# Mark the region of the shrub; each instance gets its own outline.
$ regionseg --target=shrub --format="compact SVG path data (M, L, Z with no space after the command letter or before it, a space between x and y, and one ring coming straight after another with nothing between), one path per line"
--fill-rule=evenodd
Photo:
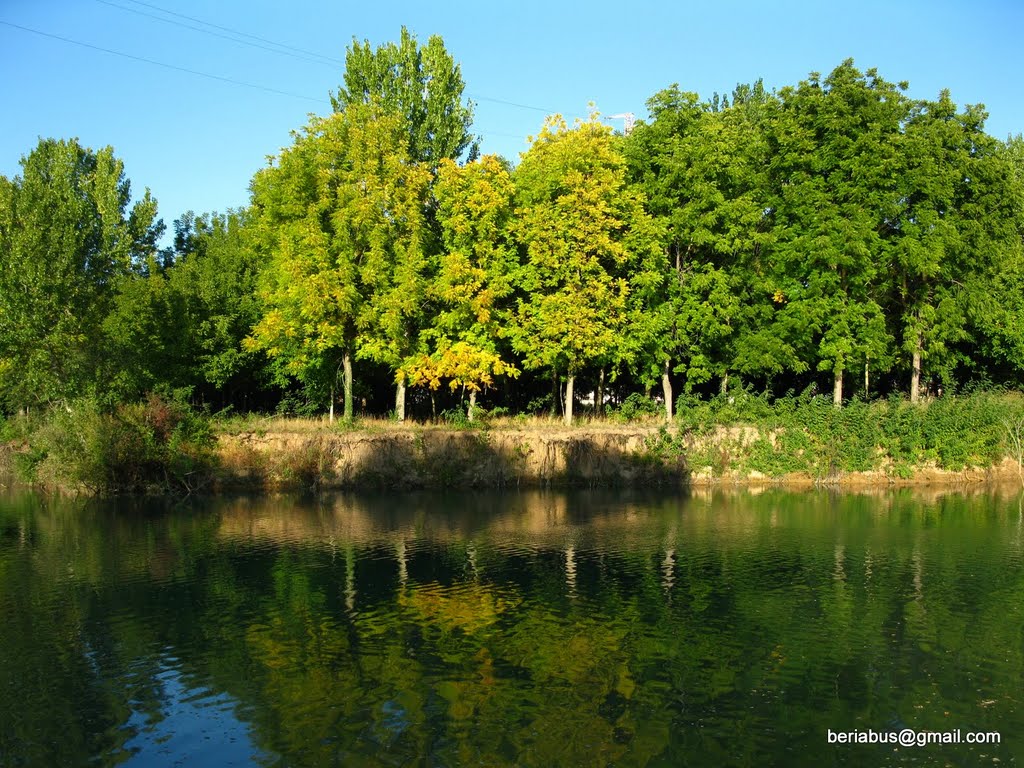
M442 422L455 429L468 429L474 425L469 421L467 411L460 407L454 408L442 411L439 415Z
M199 488L209 479L213 463L213 438L208 419L195 411L184 401L153 394L143 403L117 405L111 410L103 410L96 401L87 399L75 401L66 408L53 410L44 423L29 438L30 449L21 467L29 479L56 488L82 488L95 493L114 493L132 491L159 492L190 492Z
M661 405L651 398L639 393L632 393L626 399L612 414L613 417L626 422L642 419L660 413L662 409Z
M868 402L856 399L846 402L841 409L834 408L830 398L808 392L770 402L767 397L744 390L702 401L686 394L678 399L677 420L681 430L698 438L697 452L707 453L717 444L717 456L699 456L700 461L718 457L723 469L754 470L774 475L804 470L821 479L842 472L884 469L895 476L907 477L912 467L933 462L943 469L959 470L969 466L991 466L1010 452L1008 424L1024 417L1024 397L1005 393L975 392L914 405L896 395L887 400ZM750 444L727 448L721 435L715 436L715 428L742 424L756 427L760 436ZM692 464L698 466L696 453Z

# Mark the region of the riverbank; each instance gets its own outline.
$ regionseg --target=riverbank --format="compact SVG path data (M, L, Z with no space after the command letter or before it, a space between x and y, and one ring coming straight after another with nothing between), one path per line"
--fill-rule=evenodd
M183 404L159 398L105 412L88 403L45 415L34 422L9 422L0 451L0 470L17 468L22 479L50 489L103 494L289 490L636 486L651 487L783 486L788 488L974 484L1001 481L1024 483L1024 397L1017 393L976 393L914 405L899 399L851 402L838 410L819 397L786 398L770 402L742 391L727 397L684 403L670 427L653 415L585 421L569 427L546 417L488 417L476 423L422 423L364 419L353 424L255 415L211 419Z
M915 465L895 462L878 449L877 468L847 471L830 464L827 457L797 456L789 459L806 459L809 468L795 471L764 471L780 464L779 457L765 462L765 445L775 445L773 453L784 450L785 436L779 432L764 433L755 427L721 427L702 435L651 425L611 425L600 427L455 429L413 426L374 431L319 428L245 431L219 435L215 452L217 467L213 484L217 489L354 489L481 488L569 486L648 486L671 487L774 486L793 488L979 484L987 482L1021 481L1021 468L1015 460L1005 457L986 466L966 465L957 469L942 468L935 460Z

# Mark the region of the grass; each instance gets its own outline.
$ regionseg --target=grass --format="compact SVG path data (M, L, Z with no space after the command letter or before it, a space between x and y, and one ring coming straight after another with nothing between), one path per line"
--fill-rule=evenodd
M482 418L474 422L441 420L433 421L419 421L411 419L402 422L382 417L357 417L349 426L337 418L332 426L327 417L292 417L252 414L243 416L214 417L212 427L216 434L236 435L247 433L259 435L272 434L317 434L330 431L362 431L372 433L423 431L450 431L454 429L486 430L490 429L511 431L546 432L566 430L563 418L538 415L504 415ZM628 421L610 418L601 418L587 414L574 419L571 429L615 432L638 427L656 429L664 424L664 416L647 416Z

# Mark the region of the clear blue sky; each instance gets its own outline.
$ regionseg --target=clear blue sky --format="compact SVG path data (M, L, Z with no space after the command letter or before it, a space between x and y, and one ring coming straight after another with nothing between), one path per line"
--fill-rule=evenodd
M869 0L856 3L766 2L568 2L525 0L514 3L385 0L281 3L264 0L0 0L0 21L63 38L48 37L0 23L0 173L12 177L39 137L76 138L89 147L114 146L137 193L149 186L168 225L188 209L203 212L246 205L250 176L306 122L307 114L329 112L328 94L341 80L344 52L354 37L377 44L396 39L403 23L422 41L436 32L462 67L468 94L477 102L475 129L484 138L483 149L516 160L549 111L581 117L592 100L605 115L630 110L643 117L646 99L672 82L707 97L761 77L769 89L797 83L813 70L826 74L848 56L862 69L874 67L889 81L909 80L911 97L928 99L947 87L958 104L984 103L989 110L988 132L1000 138L1024 132L1024 4L1017 0ZM319 55L283 54L234 42L238 32L250 35L249 41L273 49L268 40ZM233 83L188 73L182 68L239 82ZM182 69L171 69L138 60L147 59Z

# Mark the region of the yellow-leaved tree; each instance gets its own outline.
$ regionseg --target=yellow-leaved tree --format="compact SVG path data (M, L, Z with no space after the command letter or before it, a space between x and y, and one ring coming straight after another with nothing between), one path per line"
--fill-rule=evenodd
M436 309L432 323L421 334L422 350L407 361L405 368L411 384L437 389L445 380L453 391L460 389L469 393L468 420L473 421L477 392L494 385L495 376L518 376L519 371L502 356L498 343L503 310L513 290L512 275L516 254L507 234L513 210L513 187L509 168L497 156L489 155L461 167L449 159L441 162L435 188L438 205L437 217L442 229L442 248L437 257L429 292Z
M594 115L570 129L560 116L549 118L515 171L517 213L513 231L520 248L522 262L515 275L521 297L510 319L509 334L527 369L549 368L555 376L566 374L564 423L572 424L574 379L585 366L618 359L630 324L627 300L631 287L645 282L650 264L657 264L662 252L657 228L644 210L642 193L626 184L626 165L615 135Z

